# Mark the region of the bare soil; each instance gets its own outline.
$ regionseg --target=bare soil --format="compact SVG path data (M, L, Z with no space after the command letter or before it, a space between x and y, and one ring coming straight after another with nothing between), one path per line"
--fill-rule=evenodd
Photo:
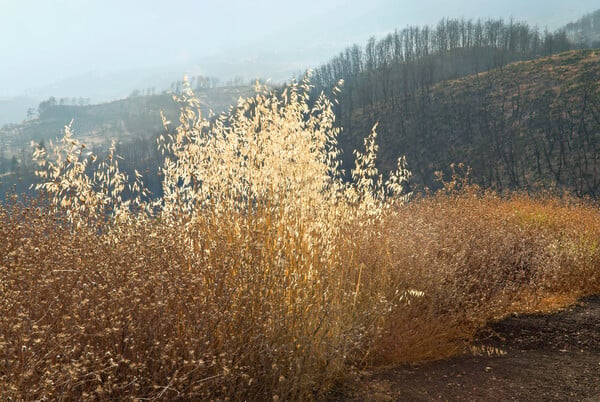
M378 368L363 372L356 386L346 392L332 397L339 400L364 401L482 400L571 401L600 401L600 295L582 299L572 306L553 314L515 315L493 324L480 331L473 346L473 352L469 355L424 364L389 368Z

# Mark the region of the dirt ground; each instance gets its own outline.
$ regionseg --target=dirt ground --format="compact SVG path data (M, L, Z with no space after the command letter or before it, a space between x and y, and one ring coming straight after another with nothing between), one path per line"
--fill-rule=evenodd
M600 295L582 299L575 305L553 314L513 316L491 325L479 333L471 355L418 365L376 369L363 372L356 386L345 395L337 395L334 399L354 401L416 401L429 400L508 401L512 400L535 401L600 401Z

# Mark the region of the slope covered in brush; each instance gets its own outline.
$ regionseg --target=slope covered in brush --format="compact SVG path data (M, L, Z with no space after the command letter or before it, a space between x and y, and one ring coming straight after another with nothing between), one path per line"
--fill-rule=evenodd
M375 121L379 122L381 165L385 168L393 163L392 157L400 151L406 155L416 183L431 187L436 185L435 172L447 170L452 163L465 163L473 168L472 178L479 184L500 189L515 188L557 188L596 196L600 194L600 66L600 50L583 50L566 52L555 56L511 64L502 68L454 80L446 81L382 100L373 108L355 109L345 124L344 146L350 150L358 141L359 136Z

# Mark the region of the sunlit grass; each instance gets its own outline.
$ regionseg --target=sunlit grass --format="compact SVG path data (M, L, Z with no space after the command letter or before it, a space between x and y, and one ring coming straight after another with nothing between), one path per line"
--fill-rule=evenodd
M277 96L266 91L240 103L230 114L211 122L201 119L194 96L186 89L180 123L159 144L167 156L162 172L165 198L148 201L137 176L130 199L123 196L129 179L119 171L115 151L104 162L96 161L68 132L62 142L36 154L48 199L14 201L0 208L0 399L184 399L291 400L319 399L355 371L371 364L411 362L439 358L469 350L468 341L484 323L515 311L532 311L556 306L561 295L576 296L600 291L600 211L591 203L571 199L535 198L524 195L502 197L450 181L445 192L408 202L403 187L409 175L401 158L398 171L385 180L375 169L376 132L366 137L364 154L357 151L352 183L343 182L338 163L337 136L330 100L323 96L311 104L306 81ZM85 173L96 163L101 163L92 176Z

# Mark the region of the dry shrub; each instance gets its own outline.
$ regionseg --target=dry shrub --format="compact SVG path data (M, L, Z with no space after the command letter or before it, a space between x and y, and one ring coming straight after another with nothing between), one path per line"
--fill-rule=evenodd
M256 97L241 101L230 113L210 122L201 118L197 102L188 86L183 93L180 124L158 143L167 156L162 173L164 198L145 202L140 187L130 189L137 197L123 198L128 178L119 170L114 148L105 162L85 151L85 146L74 140L68 127L62 141L35 152L43 182L38 187L49 195L48 204L37 219L54 216L46 230L62 233L53 250L36 231L35 219L25 214L22 221L33 233L23 234L9 220L22 210L16 205L6 214L8 237L17 240L14 252L34 260L6 259L6 283L16 283L16 277L28 278L26 301L13 297L26 313L5 324L16 331L3 338L8 350L3 378L11 397L41 398L118 397L217 398L253 399L260 398L302 399L323 395L369 347L394 301L385 297L388 290L364 286L362 266L342 260L345 250L354 250L354 239L344 237L349 233L372 228L385 211L404 202L403 184L408 176L403 158L386 182L375 168L375 130L365 141L366 153L357 152L357 168L352 172L355 183L344 183L340 169L331 101L322 95L309 106L307 79L277 95L260 88ZM43 242L46 252L37 254L22 244L25 235ZM53 343L22 343L55 336L66 349L54 354ZM36 324L36 336L23 335L21 320L25 318ZM25 347L36 352L17 361L12 358ZM87 173L97 163L94 175Z
M0 209L0 399L286 399L319 399L354 370L368 364L436 359L465 350L465 344L479 326L510 312L539 308L548 292L579 294L599 291L600 214L595 206L574 200L536 199L521 195L505 198L467 188L406 203L402 187L408 175L402 158L397 172L385 181L375 168L375 130L365 140L366 153L358 153L352 183L342 182L331 105L324 95L309 107L307 82L290 86L281 96L262 92L211 123L201 118L193 94L185 90L180 125L160 142L168 157L163 170L165 198L151 201L121 198L126 181L113 154L96 175L88 176L85 148L69 136L48 154L36 152L49 199L14 201Z
M375 361L396 363L447 357L465 350L465 346L483 325L512 313L548 311L574 301L577 297L600 292L600 211L595 203L569 197L561 198L520 194L501 196L472 187L465 187L458 191L444 192L409 203L384 219L386 238L391 239L384 250L393 262L389 270L400 274L406 282L405 286L420 289L425 295L387 317L387 327L378 343Z

